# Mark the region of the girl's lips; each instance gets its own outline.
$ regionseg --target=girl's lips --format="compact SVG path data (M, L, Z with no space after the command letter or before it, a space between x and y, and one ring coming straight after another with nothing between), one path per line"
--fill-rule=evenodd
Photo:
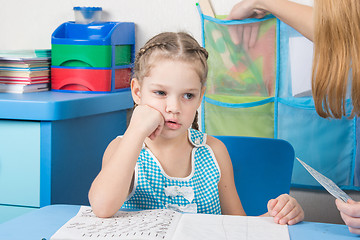
M181 126L181 124L180 124L175 121L167 120L169 121L165 121L165 126L173 130L176 130L180 128Z

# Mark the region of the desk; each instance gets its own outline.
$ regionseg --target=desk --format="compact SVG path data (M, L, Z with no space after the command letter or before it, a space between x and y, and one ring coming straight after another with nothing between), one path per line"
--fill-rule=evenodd
M79 210L80 206L72 205L50 205L28 213L4 223L0 225L0 239L13 240L40 240L43 238L49 240L52 235L64 224L71 218L76 215ZM309 240L313 239L320 240L324 239L329 240L354 239L359 239L357 236L350 233L345 225L319 223L307 222L303 222L289 227L290 236L291 240Z
M129 88L123 91L114 93L99 94L83 93L67 93L51 91L19 94L0 93L0 223L29 211L51 204L69 204L88 205L87 194L91 183L100 170L102 155L110 141L118 135L123 134L126 128L126 119L127 109L132 108L133 104Z

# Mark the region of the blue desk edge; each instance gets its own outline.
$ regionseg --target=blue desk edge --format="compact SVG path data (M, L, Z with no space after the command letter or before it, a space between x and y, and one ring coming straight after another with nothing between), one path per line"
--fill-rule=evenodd
M25 234L29 239L39 239L44 238L49 239L60 227L77 214L81 206L73 205L64 205L60 204L58 205L51 205L30 212L0 225L0 238L7 236L7 239L20 240ZM315 239L337 240L342 239L359 239L358 236L349 232L347 226L343 225L311 222L302 222L289 227L290 240Z
M123 91L111 93L65 93L52 91L29 93L18 94L4 93L0 93L0 119L28 120L41 121L51 121L62 120L92 115L129 109L133 107L133 101L131 95L130 89L124 89Z

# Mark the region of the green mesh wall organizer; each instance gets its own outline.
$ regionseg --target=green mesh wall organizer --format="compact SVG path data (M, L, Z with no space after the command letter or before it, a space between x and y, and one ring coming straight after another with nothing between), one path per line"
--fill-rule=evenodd
M296 64L299 57L294 54L303 50L299 47L292 50L294 42L304 39L299 33L270 14L263 19L227 20L222 20L203 15L199 7L203 33L203 45L209 53L209 70L206 91L202 106L202 130L211 135L249 136L284 139L291 143L295 150L295 155L332 180L343 189L360 190L360 157L358 153L359 145L356 140L360 132L357 126L357 119L349 119L345 118L338 120L323 119L317 115L311 93L307 92L297 93L295 87L295 78L299 78L305 82L310 80L301 76L306 70ZM292 187L311 188L322 188L300 164L295 161L292 180ZM248 34L255 31L255 35Z

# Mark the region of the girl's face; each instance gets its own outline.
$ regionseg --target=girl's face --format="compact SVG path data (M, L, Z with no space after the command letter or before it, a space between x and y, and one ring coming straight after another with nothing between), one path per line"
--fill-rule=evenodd
M182 61L164 60L159 60L151 70L149 76L144 78L141 84L139 83L137 79L133 79L134 83L132 87L133 96L135 103L140 104L148 105L160 112L164 118L165 125L161 135L165 134L170 136L188 129L191 125L194 119L197 110L200 105L205 89L201 84L200 79L194 68L198 65Z

